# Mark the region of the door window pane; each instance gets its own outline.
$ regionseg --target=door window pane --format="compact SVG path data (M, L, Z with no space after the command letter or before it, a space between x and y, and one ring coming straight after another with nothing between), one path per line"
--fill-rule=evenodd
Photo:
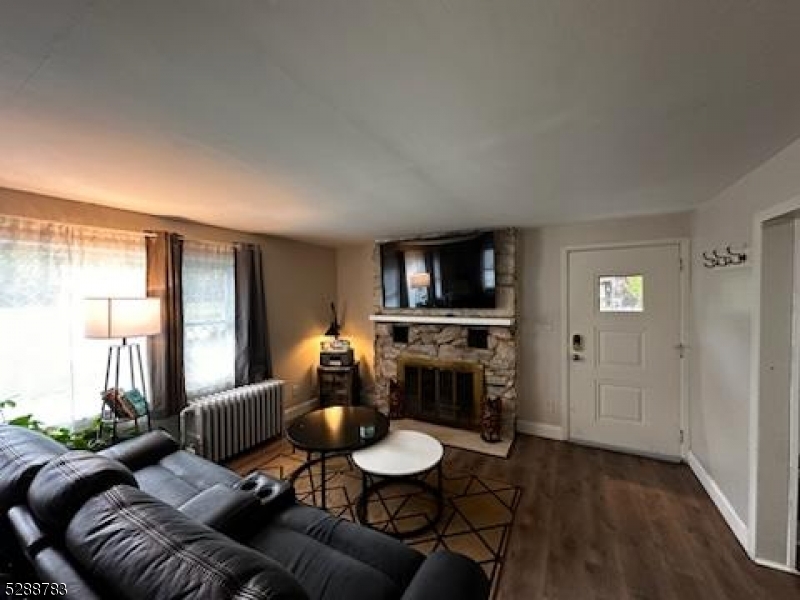
M598 292L600 312L644 312L644 279L642 275L628 275L624 276L600 276Z

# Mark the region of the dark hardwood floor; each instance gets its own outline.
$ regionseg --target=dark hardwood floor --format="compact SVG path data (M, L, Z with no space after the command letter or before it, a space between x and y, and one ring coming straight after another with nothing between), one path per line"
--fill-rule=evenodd
M800 599L800 577L765 569L751 562L688 467L526 436L519 436L510 459L506 460L460 450L449 452L445 467L473 472L483 477L504 480L524 488L495 600L546 599L588 600L592 599L705 600ZM242 471L255 461L253 456L243 456L230 466Z

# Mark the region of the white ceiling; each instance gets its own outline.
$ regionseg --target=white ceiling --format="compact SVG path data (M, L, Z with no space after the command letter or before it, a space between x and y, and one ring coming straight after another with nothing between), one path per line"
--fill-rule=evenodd
M686 209L706 199L800 136L800 1L769 0L0 0L0 185L240 229L331 241L476 227L517 226Z

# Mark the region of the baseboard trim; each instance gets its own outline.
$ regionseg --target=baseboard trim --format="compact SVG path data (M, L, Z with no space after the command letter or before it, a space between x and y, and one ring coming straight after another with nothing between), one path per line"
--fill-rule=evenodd
M562 426L544 423L517 419L516 423L516 428L518 432L529 435L560 441L566 440Z
M748 540L748 532L747 527L735 511L727 498L696 456L689 450L686 459L687 463L711 499L714 503L738 541L749 555L747 540Z
M795 575L800 575L800 571L797 570L785 565L778 563L769 560L756 558L754 562L760 566L784 572Z
M300 416L309 412L317 407L319 403L318 398L312 398L304 402L299 403L285 409L284 410L284 421L288 423Z

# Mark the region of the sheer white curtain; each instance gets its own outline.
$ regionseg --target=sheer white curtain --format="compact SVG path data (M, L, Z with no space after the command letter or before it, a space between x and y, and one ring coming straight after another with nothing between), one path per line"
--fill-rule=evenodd
M184 364L187 398L191 400L200 396L234 387L235 375L235 279L233 246L186 240L184 244L183 253L182 278L184 333Z
M86 340L83 335L83 298L92 296L141 297L146 295L144 235L0 216L0 370L0 399L11 397L17 402L17 408L6 412L6 417L31 413L46 424L66 424L98 414L105 372L107 348L120 340Z

